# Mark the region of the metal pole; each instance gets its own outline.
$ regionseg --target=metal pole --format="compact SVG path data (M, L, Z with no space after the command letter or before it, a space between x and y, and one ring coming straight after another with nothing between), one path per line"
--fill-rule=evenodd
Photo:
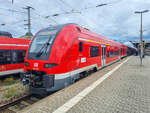
M143 34L142 27L142 12L141 14L141 22L140 31L140 35L141 47L140 57L141 61L140 63L142 66L142 62L143 52L143 45L142 32Z
M32 8L28 6L27 8L28 12L28 33L31 33L31 25L30 12L30 8Z
M28 6L25 8L23 9L27 9L28 13L28 24L24 24L27 25L28 29L28 33L27 31L26 35L32 36L31 29L31 22L30 9L32 9L30 8L35 9L33 8L29 6Z
M143 11L135 11L135 13L140 14L141 14L141 19L140 32L140 39L141 43L140 54L140 62L141 60L140 64L142 65L142 59L144 54L143 47L143 36L142 23L142 14L148 12L149 12L149 10L145 10Z

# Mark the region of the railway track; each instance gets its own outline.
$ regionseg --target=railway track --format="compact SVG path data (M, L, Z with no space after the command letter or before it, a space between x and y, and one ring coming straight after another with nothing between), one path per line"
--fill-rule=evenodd
M16 113L25 108L35 103L43 98L44 97L39 97L36 95L32 95L28 94L30 95L26 95L13 101L14 102L10 102L1 106L0 107L0 113Z
M50 94L43 96L45 95L40 96L38 95L33 95L29 94L17 99L12 102L6 104L2 106L0 106L0 113L16 113L33 104L47 96L51 95L56 92L52 92ZM74 82L78 82L77 81L85 78L93 73L93 70L91 70L86 73L81 73L81 78Z

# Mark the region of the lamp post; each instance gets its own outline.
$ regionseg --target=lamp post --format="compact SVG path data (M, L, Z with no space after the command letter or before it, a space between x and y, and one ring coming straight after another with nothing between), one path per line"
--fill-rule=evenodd
M135 11L136 14L141 14L141 19L140 32L140 36L141 46L140 51L141 49L140 54L140 65L142 65L142 61L143 53L143 36L142 23L142 14L148 12L150 10L146 10L142 11Z

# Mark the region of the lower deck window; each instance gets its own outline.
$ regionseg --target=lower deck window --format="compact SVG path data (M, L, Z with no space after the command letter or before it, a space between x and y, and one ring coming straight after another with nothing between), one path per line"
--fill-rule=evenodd
M0 50L0 65L12 64L11 63L11 51L9 50Z
M114 55L113 53L115 52L111 51L110 54L112 58Z
M0 50L0 65L14 64L17 63L23 63L24 61L24 59L26 51L24 50Z
M91 46L90 49L90 56L93 57L99 56L99 47L93 46Z
M12 53L12 59L13 63L23 63L24 61L24 59L26 51L24 50L13 50Z

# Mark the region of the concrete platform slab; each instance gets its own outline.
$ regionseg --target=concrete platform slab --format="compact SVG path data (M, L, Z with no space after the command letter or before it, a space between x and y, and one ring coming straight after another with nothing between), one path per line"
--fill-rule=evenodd
M121 63L125 60L126 60L126 58L121 61L111 65L97 72L92 74L85 78L73 84L66 88L51 95L39 101L31 106L30 106L19 112L20 113L47 113L45 112L50 113L54 111L65 103L72 98L78 94L82 91L89 86L98 79L100 78L111 70L115 67Z
M31 106L20 112L23 113L67 113L120 113L150 113L150 61L150 57L146 57L143 61L144 66L140 66L139 57L137 57L133 56L115 72L111 73L111 75L100 84L94 82L101 78L107 73L114 69L118 64L119 66L121 62L119 62L108 67L91 75L86 78L81 80L74 84L52 95L51 95ZM87 96L82 97L82 95L76 99L70 104L67 103L79 94L83 92L82 91L87 88L90 87L91 92L87 91L85 91L89 93L85 95ZM91 84L95 84L93 83L97 84L97 87L91 90ZM64 106L66 107L61 107Z
M143 60L144 62L142 66L140 66L139 57L132 57L129 61L115 72L107 79L84 98L77 104L67 111L67 113L150 113L150 57L147 57Z

